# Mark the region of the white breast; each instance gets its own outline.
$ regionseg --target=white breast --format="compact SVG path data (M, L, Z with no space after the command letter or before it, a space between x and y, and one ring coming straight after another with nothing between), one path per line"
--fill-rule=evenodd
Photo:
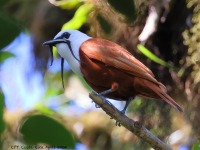
M82 76L82 74L80 70L80 64L74 57L71 53L67 44L65 43L58 43L60 44L56 44L56 45L58 52L60 55L62 57L67 61L71 68L73 72L77 74L78 75ZM73 54L77 57L76 58L80 60L80 59L79 55Z

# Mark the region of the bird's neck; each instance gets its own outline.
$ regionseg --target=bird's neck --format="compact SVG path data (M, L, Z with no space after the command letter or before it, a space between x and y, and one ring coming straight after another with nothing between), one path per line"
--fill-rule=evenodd
M71 68L73 72L80 76L82 76L82 74L80 68L80 62L78 60L80 60L81 62L80 58L79 51L81 44L91 38L91 37L87 36L89 37L82 38L78 38L72 41L74 42L71 42L71 46L74 54L77 59L78 59L77 61L74 57L71 52L69 48L65 43L61 43L57 44L58 53L59 53L61 57L62 57L67 61Z

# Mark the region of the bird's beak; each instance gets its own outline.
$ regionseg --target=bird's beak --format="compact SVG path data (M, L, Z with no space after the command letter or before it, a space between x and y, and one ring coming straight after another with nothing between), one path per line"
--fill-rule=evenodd
M54 40L50 40L43 43L43 46L49 46L50 53L51 57L51 66L53 63L53 46L54 46L59 43L68 43L68 40L64 39L52 39Z
M69 46L69 41L65 39L52 39L54 40L50 40L43 43L43 46L49 46L50 53L51 57L51 66L53 63L53 46L54 46L59 43L67 43ZM64 63L64 58L61 58L61 71L62 83L64 89L63 73Z
M66 43L68 46L70 51L75 59L80 62L81 61L77 58L76 57L73 52L73 50L72 50L70 41L67 39L61 39L57 38L59 39L55 39L48 41L44 42L43 45L44 46L49 46L50 53L51 57L51 66L53 63L53 46L54 46L59 43ZM62 58L61 61L61 74L63 87L64 89L63 74L64 60L64 58Z
M52 39L54 40L50 40L43 43L43 46L54 46L59 43L66 43L66 40L62 39Z

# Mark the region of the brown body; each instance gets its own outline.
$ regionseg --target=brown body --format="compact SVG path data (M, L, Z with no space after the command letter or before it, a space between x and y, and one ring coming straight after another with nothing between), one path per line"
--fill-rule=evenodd
M80 50L80 63L81 67L80 68L83 76L87 82L94 90L98 92L102 92L111 88L115 82L119 85L117 90L105 96L117 100L123 100L127 101L131 98L133 98L136 96L148 97L150 98L161 99L165 101L180 111L182 111L181 107L166 93L165 86L159 82L155 79L153 73L149 69L122 47L112 42L106 40L93 38L86 41L81 45Z

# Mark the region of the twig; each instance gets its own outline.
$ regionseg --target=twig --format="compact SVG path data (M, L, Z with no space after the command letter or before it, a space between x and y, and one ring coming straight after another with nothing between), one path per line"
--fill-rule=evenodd
M155 149L156 150L172 150L169 146L155 136L147 129L140 123L132 120L122 113L115 107L110 103L109 103L106 101L100 96L98 96L95 92L91 92L89 95L92 100L99 106L110 116L117 121L126 128L133 133L151 145L151 147Z

